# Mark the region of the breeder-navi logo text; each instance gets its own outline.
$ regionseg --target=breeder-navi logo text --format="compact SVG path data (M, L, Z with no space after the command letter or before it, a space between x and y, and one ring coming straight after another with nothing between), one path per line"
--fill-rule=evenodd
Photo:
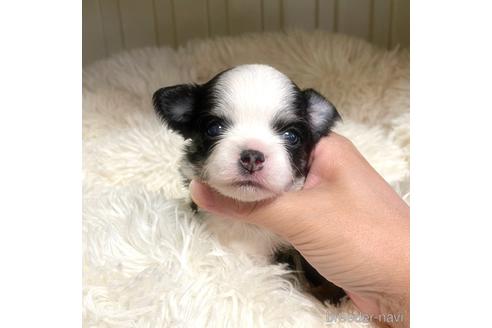
M339 314L327 313L326 316L326 324L328 325L343 322L352 322L365 323L369 324L372 321L377 321L387 323L392 323L403 322L403 313L396 314L388 313L375 315L365 314L358 312L360 313L337 313Z

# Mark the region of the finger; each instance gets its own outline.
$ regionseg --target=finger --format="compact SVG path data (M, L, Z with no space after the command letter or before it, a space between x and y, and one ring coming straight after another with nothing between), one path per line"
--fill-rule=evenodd
M361 156L351 141L343 136L333 132L329 136L321 138L315 147L311 155L311 164L304 188L309 189L323 181L332 184L337 177L339 177L341 172L347 169L354 160L359 159Z

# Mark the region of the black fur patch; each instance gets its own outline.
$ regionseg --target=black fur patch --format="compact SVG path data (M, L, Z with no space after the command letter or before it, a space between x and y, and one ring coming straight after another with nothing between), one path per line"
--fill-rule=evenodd
M211 110L216 106L217 100L215 91L217 82L222 74L229 70L225 70L203 85L187 84L183 84L160 89L154 93L153 100L154 106L156 111L163 120L171 129L180 134L186 139L192 139L191 143L187 145L185 151L187 160L196 166L201 166L211 152L211 149L220 138L211 138L207 137L205 132L208 125L213 121L220 120L223 125L227 128L228 123L226 118L219 118L210 115Z
M286 119L290 115L277 115L272 124L272 128L279 134L292 130L296 132L301 138L301 142L296 145L286 145L286 149L289 154L290 161L295 173L296 177L306 176L308 168L307 166L310 154L314 147L321 137L328 135L334 124L340 119L340 115L334 106L322 96L313 89L309 89L301 91L298 86L292 83L295 95L291 108L287 109L295 115L295 119L290 118ZM325 117L322 121L317 123L310 121L310 114L313 104L313 98L321 103L326 102L326 106L318 106L316 110L325 111L317 114L321 117Z
M327 301L334 305L339 305L341 301L347 294L343 289L337 286L326 279L313 267L310 264L298 251L291 247L290 249L282 250L275 253L274 260L279 263L283 263L287 264L288 268L294 272L294 274L305 290L309 292L322 302Z

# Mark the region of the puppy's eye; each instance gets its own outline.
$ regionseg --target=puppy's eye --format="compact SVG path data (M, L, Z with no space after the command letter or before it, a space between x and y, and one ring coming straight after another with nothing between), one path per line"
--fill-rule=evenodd
M289 144L291 145L295 145L300 141L300 137L295 132L291 131L287 131L282 134L282 138Z
M207 136L212 137L216 137L223 133L223 127L220 123L216 122L215 122L208 124L206 132Z

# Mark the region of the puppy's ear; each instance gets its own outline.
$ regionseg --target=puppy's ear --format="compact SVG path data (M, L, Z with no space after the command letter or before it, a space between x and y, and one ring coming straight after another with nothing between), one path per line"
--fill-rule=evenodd
M162 88L156 91L153 96L153 102L155 110L162 120L166 122L169 127L180 134L185 138L189 138L192 128L192 119L199 86L191 84L182 84L179 85Z
M307 109L311 126L313 133L315 141L316 142L322 137L327 135L330 131L333 126L337 121L341 119L340 115L333 104L316 91L312 89L307 89L303 91L307 101Z

